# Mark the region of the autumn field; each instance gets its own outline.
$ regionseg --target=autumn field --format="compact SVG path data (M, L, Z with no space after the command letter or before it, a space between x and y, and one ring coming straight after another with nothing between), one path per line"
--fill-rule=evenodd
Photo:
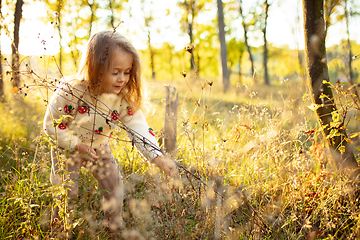
M233 77L230 92L224 94L219 79L202 79L194 75L179 76L170 82L148 80L149 100L147 118L158 138L162 137L166 102L165 86L174 86L178 93L177 136L177 150L174 155L179 167L177 176L169 177L159 172L157 168L147 162L130 143L123 141L126 134L122 131L116 133L112 139L112 149L117 158L124 178L125 190L123 213L125 228L120 233L122 239L357 239L360 235L358 190L335 168L325 145L312 109L308 89L298 80L285 81L266 87L255 83L250 77L241 84ZM0 131L1 137L0 154L1 158L0 189L0 239L50 239L50 216L52 203L64 207L64 202L55 200L55 196L66 196L66 183L52 187L49 180L51 162L49 150L51 142L43 133L42 122L46 106L46 99L53 93L39 83L53 80L45 74L34 75L24 69L25 86L19 91L9 88L9 97L1 104ZM76 208L71 212L75 219L66 227L71 228L75 239L109 239L109 235L101 225L105 215L101 209L101 193L98 189L96 179L84 168L81 172L80 194L76 201ZM346 126L351 135L352 148L358 146L356 134L359 130L358 113L355 107L347 109L352 115ZM333 85L339 103L354 100L351 106L358 106L358 99L348 97L347 84ZM359 150L354 148L358 160Z
M360 4L354 0L243 0L209 0L57 1L0 1L0 239L215 239L292 239L296 240L335 239L360 239L359 165L360 161L360 42L359 28ZM176 174L169 176L147 161L134 146L136 141L147 144L140 134L129 141L129 130L117 116L111 120L97 112L97 94L90 96L94 118L106 118L106 124L120 128L111 132L110 144L124 180L123 226L119 227L103 213L116 201L103 202L103 196L109 193L104 190L98 173L99 184L89 168L81 167L78 197L70 198L68 190L73 183L67 171L70 149L63 149L43 131L43 121L45 112L59 79L76 73L81 65L80 56L86 56L86 44L92 35L110 28L111 36L103 52L88 48L88 53L105 55L94 55L94 59L101 60L96 82L101 90L110 78L102 67L105 60L117 62L119 56L125 57L127 50L120 45L113 58L110 42L119 33L133 44L142 58L131 52L131 60L122 60L126 67L117 68L133 82L115 86L119 95L126 93L128 86L137 81L141 62L141 74L145 87L144 114L151 129L146 126L145 131L155 135L162 150L167 152L168 135L176 139L175 149L169 154L177 164ZM60 185L50 184L51 164L51 149L65 153L58 156ZM176 115L168 114L168 89L176 89ZM56 128L73 115L59 113L59 119L49 121ZM57 207L64 222L50 221L53 207ZM170 134L166 124L169 115L176 121ZM103 133L101 125L96 131L88 130L93 145L94 135ZM78 109L86 107L85 91L78 102ZM71 105L56 109L67 113ZM121 112L110 107L109 114ZM80 120L74 124L86 128ZM111 72L114 77L121 72ZM139 94L132 94L136 101Z

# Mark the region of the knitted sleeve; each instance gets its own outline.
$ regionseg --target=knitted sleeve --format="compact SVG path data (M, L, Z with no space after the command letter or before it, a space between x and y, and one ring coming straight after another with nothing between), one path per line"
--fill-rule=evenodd
M58 146L65 149L68 148L75 148L76 145L80 140L74 133L69 126L72 120L71 112L77 111L71 107L75 106L76 102L69 86L70 85L60 84L57 89L52 96L47 107L44 119L43 126L45 133L57 142Z
M129 137L140 152L147 160L152 161L155 157L163 155L155 137L153 130L149 127L143 115L141 109L135 112L128 115L123 118L123 124L128 130L127 132Z

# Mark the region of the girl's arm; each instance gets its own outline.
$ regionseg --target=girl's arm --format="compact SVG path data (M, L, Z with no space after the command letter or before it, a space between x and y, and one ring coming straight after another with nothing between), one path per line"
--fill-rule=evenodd
M141 110L137 110L133 115L125 116L123 119L124 124L133 131L138 134L132 134L132 132L128 132L128 136L132 139L135 145L142 155L157 166L168 175L175 175L176 166L175 162L168 157L163 155L158 144L157 140L154 135L153 131L148 125L143 115Z
M122 121L125 126L130 129L127 133L130 138L139 151L143 154L145 158L151 161L156 157L163 155L158 144L154 134L152 130L148 125L143 115L141 110L139 110L134 113L130 115L125 116Z
M97 156L95 150L89 146L83 143L78 143L75 147L75 151L79 153L82 158L84 158L84 160L90 160L94 162L95 161L99 159L99 156Z
M50 136L53 140L57 141L58 146L65 149L70 148L74 148L80 141L78 137L74 135L73 131L68 127L67 123L72 121L72 117L65 112L65 106L75 106L75 100L71 101L72 95L66 92L61 88L65 86L62 83L54 93L51 98L47 107L44 119L43 127L46 134ZM76 109L71 110L76 112ZM61 120L59 119L64 118Z
M155 158L154 158L152 162L161 170L165 172L166 174L170 176L174 176L176 173L176 169L177 169L176 165L174 161L168 157L163 156L159 156Z

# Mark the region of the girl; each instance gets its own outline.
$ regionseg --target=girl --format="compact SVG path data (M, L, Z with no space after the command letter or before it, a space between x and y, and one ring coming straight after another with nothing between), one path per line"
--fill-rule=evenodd
M114 30L110 30L97 33L91 37L87 45L86 54L82 56L80 67L77 75L60 81L48 105L44 120L44 131L57 143L57 147L52 149L52 164L50 180L53 185L61 184L63 180L59 172L64 164L59 164L64 151L71 154L65 163L65 168L69 173L68 194L68 198L77 197L78 193L79 168L83 166L88 167L98 182L98 189L104 190L102 207L108 220L108 227L114 230L120 228L122 224L121 212L123 199L123 182L115 159L111 152L109 145L110 135L114 128L119 127L126 130L132 142L147 160L155 164L166 173L170 175L174 174L176 169L175 163L163 155L158 145L152 129L148 127L141 110L143 97L139 54L130 42ZM52 226L63 225L58 214L59 210L57 206L52 212ZM72 210L74 204L69 202L68 210Z

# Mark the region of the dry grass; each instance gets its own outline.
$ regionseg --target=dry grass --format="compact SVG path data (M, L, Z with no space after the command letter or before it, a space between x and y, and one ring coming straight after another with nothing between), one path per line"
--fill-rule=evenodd
M125 191L123 215L126 226L121 235L123 239L315 239L356 239L360 236L358 191L348 180L333 168L312 113L307 107L310 103L301 86L294 82L267 88L263 86L234 86L232 93L222 94L220 82L211 83L198 79L193 80L185 78L171 83L178 87L179 97L177 151L176 160L180 165L178 178L168 178L153 166L147 163L129 143L113 140L112 149L118 160L124 177ZM23 100L8 99L7 103L1 104L0 132L1 136L0 211L0 239L45 239L50 237L50 213L55 195L64 193L63 186L51 186L49 181L50 157L47 137L42 137L41 123L45 107L42 96L34 91ZM104 216L100 206L101 194L93 177L83 169L80 185L80 193L74 213L73 230L76 239L105 239L109 237L100 226ZM148 116L149 124L159 133L162 128L165 104L163 83L152 82L151 102L155 113ZM119 132L116 139L122 139L125 133Z

